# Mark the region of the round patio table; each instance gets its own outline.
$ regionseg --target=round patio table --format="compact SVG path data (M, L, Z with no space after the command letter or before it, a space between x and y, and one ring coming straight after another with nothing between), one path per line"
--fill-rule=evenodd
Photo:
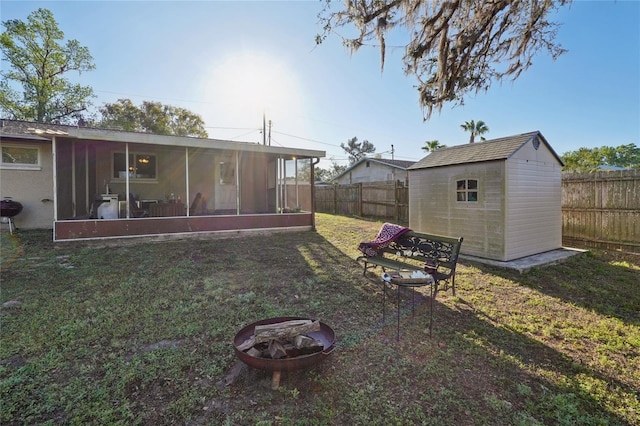
M428 274L424 277L414 278L407 276L407 272L398 272L386 273L382 274L383 288L383 323L386 316L386 292L387 284L396 286L397 300L397 340L399 340L400 330L400 292L401 288L411 288L412 292L412 317L415 313L415 288L420 287L429 286L430 290L429 334L430 338L432 334L433 317L434 301L437 290L437 284L432 275Z

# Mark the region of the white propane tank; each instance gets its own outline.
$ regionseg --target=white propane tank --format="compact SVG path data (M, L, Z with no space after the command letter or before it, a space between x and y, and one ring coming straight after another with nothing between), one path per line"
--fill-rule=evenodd
M118 202L106 201L99 205L97 212L97 217L100 219L118 219Z

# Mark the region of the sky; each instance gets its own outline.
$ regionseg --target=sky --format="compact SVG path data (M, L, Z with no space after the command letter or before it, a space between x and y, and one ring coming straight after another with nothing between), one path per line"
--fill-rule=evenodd
M271 132L270 145L310 149L327 152L319 167L348 164L348 157L340 145L355 137L372 142L381 158L418 161L427 154L422 148L426 141L437 140L448 147L468 143L469 135L460 125L470 120L483 120L489 128L487 140L539 130L559 155L585 147L616 146L633 143L640 146L640 1L607 0L603 1L576 0L553 15L553 20L562 24L556 40L567 52L554 61L546 52L539 52L529 69L516 80L493 84L489 91L470 95L463 106L446 105L426 121L418 101L415 78L404 74L401 48L388 47L384 70L380 67L380 52L376 46L365 46L354 54L345 49L336 34L317 47L314 37L322 31L317 17L324 4L319 0L299 1L14 1L0 0L0 20L25 19L36 8L50 9L66 39L76 39L91 52L97 69L68 78L95 89L94 107L126 98L139 105L146 100L186 108L202 117L210 138L261 143ZM263 116L268 126L263 136Z

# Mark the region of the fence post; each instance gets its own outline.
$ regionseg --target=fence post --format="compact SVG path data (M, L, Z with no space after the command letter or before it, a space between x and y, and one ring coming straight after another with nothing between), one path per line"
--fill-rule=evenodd
M338 205L337 198L337 190L339 186L340 185L333 185L333 213L336 214L338 213L337 206Z
M394 179L394 212L396 224L400 219L400 213L398 195L399 197L398 185L398 181Z
M363 184L359 182L358 187L358 204L357 202L358 210L358 215L359 217L363 217Z

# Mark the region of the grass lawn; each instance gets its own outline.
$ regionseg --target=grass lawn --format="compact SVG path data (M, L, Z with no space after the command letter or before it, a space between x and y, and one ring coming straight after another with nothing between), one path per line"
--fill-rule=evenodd
M415 316L411 317L411 299L403 299L400 342L396 341L395 310L382 321L382 289L378 274L363 277L361 267L355 263L357 242L373 239L382 223L318 213L318 231L220 240L149 243L111 248L53 247L50 231L21 231L1 234L0 424L354 425L611 425L640 424L640 256L596 250L555 266L536 269L524 274L461 262L456 280L457 296L442 292L436 300L433 338L428 338L426 296L419 295ZM271 373L252 369L232 370L237 361L231 342L238 329L260 319L281 316L300 316L318 319L335 329L337 343L334 352L316 367L282 374L280 389L271 391ZM229 385L225 382L234 370L237 378Z

